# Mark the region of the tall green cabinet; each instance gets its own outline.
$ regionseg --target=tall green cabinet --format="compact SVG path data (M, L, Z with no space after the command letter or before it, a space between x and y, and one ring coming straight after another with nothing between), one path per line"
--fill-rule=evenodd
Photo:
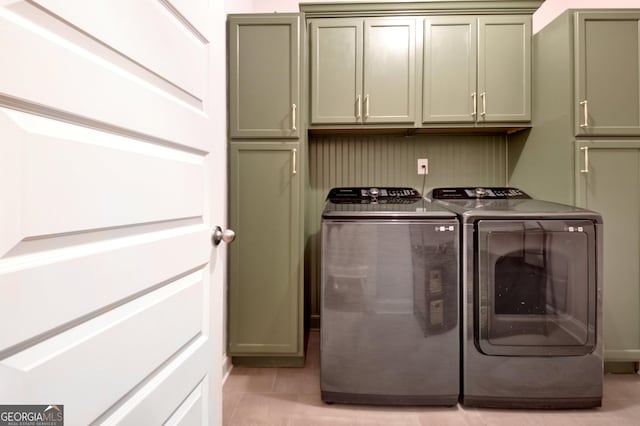
M229 41L229 224L236 232L236 240L229 247L228 332L228 352L234 365L259 366L302 366L304 361L303 322L303 216L304 137L301 98L301 17L297 14L229 15L228 23Z
M603 285L605 362L633 362L637 368L640 357L640 212L640 166L639 162L640 138L640 32L640 10L568 10L533 36L533 83L536 88L533 98L533 127L528 131L510 136L508 165L510 185L518 186L536 197L592 209L604 214L604 280Z

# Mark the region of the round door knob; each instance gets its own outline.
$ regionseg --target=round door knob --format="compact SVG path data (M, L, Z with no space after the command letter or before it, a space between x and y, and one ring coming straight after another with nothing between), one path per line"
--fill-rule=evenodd
M214 246L218 246L222 240L226 243L232 242L235 238L235 233L233 230L229 229L223 231L220 226L216 226L212 236L212 242Z

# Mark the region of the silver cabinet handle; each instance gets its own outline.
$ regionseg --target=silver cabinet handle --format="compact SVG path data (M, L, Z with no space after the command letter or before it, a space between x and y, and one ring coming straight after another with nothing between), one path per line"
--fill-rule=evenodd
M295 131L297 130L296 125L296 103L292 104L292 130Z
M583 110L584 114L583 118L584 118L582 125L581 123L579 127L584 128L588 127L588 102L586 99L582 101L579 104L584 107Z
M365 95L364 104L364 110L365 108L364 115L365 119L369 118L369 94Z
M579 171L582 173L589 173L589 148L587 147L581 147L580 150L584 152L584 168Z
M473 109L471 114L474 120L477 114L477 104L476 99L477 101L477 96L476 92L474 92L471 94L472 100L472 105Z
M356 120L360 120L361 118L361 96L362 95L358 94L356 100L356 112L357 110Z
M481 115L484 117L486 114L486 92L483 92L479 95L481 96L482 104L482 110Z
M227 229L223 231L220 226L216 226L212 236L212 245L217 246L223 241L226 243L231 243L235 238L235 233L232 229Z
M293 148L295 149L292 149L292 175L296 175L297 173L297 149Z

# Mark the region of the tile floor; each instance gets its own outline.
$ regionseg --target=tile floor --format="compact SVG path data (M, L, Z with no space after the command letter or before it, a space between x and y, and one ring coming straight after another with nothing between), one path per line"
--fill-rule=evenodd
M610 425L615 426L640 424L640 374L605 374L603 408L587 410L534 411L518 410L469 409L461 406L446 408L423 408L417 407L397 408L334 404L329 406L321 401L319 383L319 333L310 332L305 368L233 368L223 387L223 425L285 425L289 426L350 425L412 426L487 425L531 426Z

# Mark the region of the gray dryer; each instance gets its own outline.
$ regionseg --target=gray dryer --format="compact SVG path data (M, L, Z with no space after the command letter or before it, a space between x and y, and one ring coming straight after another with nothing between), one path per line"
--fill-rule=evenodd
M565 408L597 407L601 405L603 372L602 311L602 219L598 213L570 206L532 199L521 190L514 188L436 188L427 197L456 213L462 225L462 401L465 405L486 407Z

